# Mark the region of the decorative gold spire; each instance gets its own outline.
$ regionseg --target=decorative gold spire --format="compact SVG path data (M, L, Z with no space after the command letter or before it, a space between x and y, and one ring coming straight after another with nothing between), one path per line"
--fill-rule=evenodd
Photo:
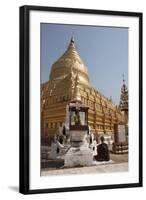
M128 109L128 90L125 84L125 80L124 75L123 73L123 84L121 88L120 105L119 103L119 106L121 111L127 111Z
M80 78L80 80L83 84L88 85L89 85L89 79L88 72L87 68L80 57L76 49L75 41L74 40L73 36L72 36L67 49L63 55L52 65L51 71L49 79L51 80L62 79L69 75L71 71L72 70L74 74L78 73L78 75Z
M74 43L74 37L72 33L71 42Z

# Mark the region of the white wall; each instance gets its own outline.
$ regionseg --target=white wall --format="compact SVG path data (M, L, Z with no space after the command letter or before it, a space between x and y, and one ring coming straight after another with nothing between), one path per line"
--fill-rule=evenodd
M143 199L145 193L146 195L146 191L145 180L144 183L145 187L141 188L121 189L111 190L89 191L84 192L64 193L52 194L34 195L24 196L18 193L18 176L19 168L18 166L19 162L18 158L19 154L18 148L19 136L19 117L18 113L19 97L19 32L19 11L18 7L22 5L38 5L51 6L74 7L109 10L115 10L140 12L144 12L144 21L146 20L146 10L144 11L144 7L146 8L144 4L145 0L100 0L102 1L94 0L80 0L76 1L70 0L64 0L60 1L54 0L39 0L41 1L35 0L2 0L0 6L0 56L0 91L1 95L0 102L0 132L1 136L0 143L0 199L42 199L89 199L91 198L98 199L102 198L102 200L107 199L117 199L121 200L130 198L135 199ZM144 35L146 35L146 28L144 23ZM144 161L144 170L146 166L145 158ZM146 97L144 93L144 102L146 99ZM145 134L144 136L144 141L146 141ZM146 148L145 146L144 151L145 153ZM146 82L144 79L144 85ZM143 42L145 41L143 38ZM145 75L145 68L144 73ZM145 171L144 176L145 178ZM144 108L145 111L145 105Z

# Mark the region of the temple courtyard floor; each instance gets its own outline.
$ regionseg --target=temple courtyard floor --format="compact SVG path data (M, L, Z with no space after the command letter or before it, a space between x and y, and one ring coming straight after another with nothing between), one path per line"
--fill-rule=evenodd
M76 174L83 174L100 173L105 173L120 172L124 172L128 171L128 155L126 154L121 155L111 154L110 156L111 160L108 162L98 162L94 161L93 164L93 166L75 167L73 168L63 168L63 167L58 169L54 168L43 168L41 171L41 176L59 175Z

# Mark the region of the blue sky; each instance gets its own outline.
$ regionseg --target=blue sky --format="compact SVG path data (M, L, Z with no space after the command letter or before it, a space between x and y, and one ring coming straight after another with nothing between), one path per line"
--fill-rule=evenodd
M70 25L48 24L41 24L41 51L40 49L41 57L41 82L45 82L49 80L49 75L52 64L64 53L67 48L70 41L71 36L74 35L77 50L80 56L86 65L88 69L90 81L91 85L95 88L101 92L107 97L112 96L113 103L119 104L120 91L122 84L122 74L124 73L126 83L128 86L128 28L109 27L89 26Z

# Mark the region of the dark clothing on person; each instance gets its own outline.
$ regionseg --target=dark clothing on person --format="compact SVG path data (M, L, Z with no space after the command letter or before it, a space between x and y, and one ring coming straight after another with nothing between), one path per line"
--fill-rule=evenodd
M66 130L64 125L62 133L64 135L66 135Z
M59 140L60 144L63 144L63 139L64 139L62 135L59 137Z
M97 156L95 156L95 159L98 161L109 161L110 159L109 150L108 149L108 145L105 143L101 143L101 144L97 146Z

